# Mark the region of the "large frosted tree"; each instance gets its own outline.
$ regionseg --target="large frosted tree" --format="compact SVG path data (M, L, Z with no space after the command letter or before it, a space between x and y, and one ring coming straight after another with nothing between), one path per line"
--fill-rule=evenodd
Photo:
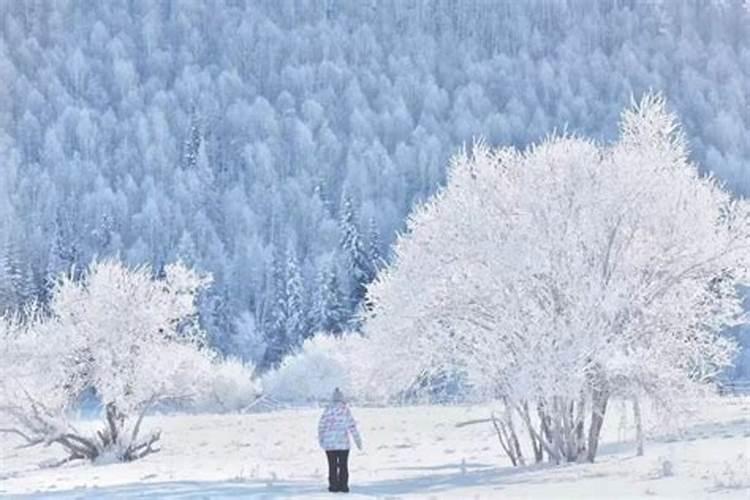
M748 279L747 253L750 248L750 208L745 201L735 201L714 178L703 176L688 159L684 134L660 97L648 96L622 114L618 142L603 144L573 136L555 136L521 151L514 148L489 149L481 143L453 159L447 186L412 214L406 234L396 244L394 261L368 290L374 308L364 328L376 351L370 373L373 390L380 388L393 395L415 388L420 382L458 373L480 395L503 403L505 410L499 420L511 455L522 464L516 429L526 428L538 461L544 453L554 462L594 459L609 400L614 396L647 398L667 412L676 411L680 398L711 383L732 360L733 346L720 335L721 330L742 320L741 298L737 287Z

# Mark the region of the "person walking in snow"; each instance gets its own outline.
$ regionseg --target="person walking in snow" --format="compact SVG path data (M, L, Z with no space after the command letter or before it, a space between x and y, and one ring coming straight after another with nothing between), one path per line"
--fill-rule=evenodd
M358 449L362 450L362 441L355 421L340 389L336 388L333 393L331 401L324 411L319 421L318 430L318 437L321 448L326 452L329 470L329 492L349 492L348 481L348 458L350 447L349 434L353 437Z

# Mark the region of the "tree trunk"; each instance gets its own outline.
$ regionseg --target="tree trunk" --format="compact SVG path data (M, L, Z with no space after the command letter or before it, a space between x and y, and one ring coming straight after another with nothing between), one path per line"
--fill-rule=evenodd
M531 421L528 402L524 402L523 404L516 408L527 428L534 455L535 463L541 463L543 460L543 445L536 435L541 434L541 427L538 433L534 429L531 425Z
M578 407L578 411L575 422L575 433L577 445L576 456L576 461L580 462L584 460L586 452L586 444L584 436L584 426L587 402L585 395L583 393L579 400Z
M633 407L636 430L637 456L643 456L644 452L644 440L642 422L642 416L638 397L636 395L633 399Z
M517 459L512 448L505 435L502 425L495 416L493 413L491 416L491 421L496 432L501 446L511 462L514 467L518 465Z
M554 446L551 439L551 433L549 429L549 417L546 415L543 404L539 403L537 409L540 420L540 429L538 433L534 427L529 415L528 412L519 412L527 426L528 431L535 434L539 443L548 454L549 461L558 464L561 462L561 458Z
M491 420L499 439L501 446L511 461L513 466L524 466L525 462L512 418L512 414L506 404L504 417L501 420L492 413Z
M597 453L600 435L608 402L609 395L608 391L604 390L596 389L593 394L592 403L591 421L589 430L588 441L587 460L593 463Z
M525 466L525 460L516 431L511 412L506 405L507 424L509 432L510 441L511 446L514 451L515 455L517 456L519 465Z

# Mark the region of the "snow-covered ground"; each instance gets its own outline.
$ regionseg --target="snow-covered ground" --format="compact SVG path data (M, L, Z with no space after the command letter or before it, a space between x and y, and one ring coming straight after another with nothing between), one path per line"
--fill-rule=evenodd
M489 416L490 408L485 406L457 407L428 406L388 408L353 408L365 441L364 452L353 451L350 460L352 498L496 498L509 499L532 498L714 498L750 499L750 398L724 398L701 406L698 412L684 421L681 432L670 435L656 433L648 440L645 457L635 457L630 424L617 403L613 404L597 463L556 467L546 465L512 468L502 454L490 424L456 425ZM326 460L316 444L317 409L288 409L254 414L150 417L146 424L163 429L162 451L135 463L102 465L74 464L52 469L39 467L40 462L61 455L58 449L15 449L16 442L5 435L0 443L0 494L12 497L77 498L167 497L194 498L247 497L258 498L336 498L325 490Z

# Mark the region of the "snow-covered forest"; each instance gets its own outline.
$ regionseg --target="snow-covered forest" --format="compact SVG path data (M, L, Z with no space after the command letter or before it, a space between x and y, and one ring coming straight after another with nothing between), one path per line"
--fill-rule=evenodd
M693 160L719 177L736 195L750 195L750 14L740 1L536 0L406 1L282 0L247 2L234 0L176 1L127 0L102 2L25 0L0 1L0 310L13 310L32 299L49 300L52 280L59 272L85 269L94 258L119 257L131 265L149 264L156 274L178 259L214 277L214 284L199 300L200 319L214 348L262 365L272 365L317 331L336 332L351 328L367 285L390 259L390 247L416 202L427 200L445 181L448 158L477 135L496 145L524 146L557 129L609 141L617 136L617 118L630 99L651 89L662 92L683 123Z

